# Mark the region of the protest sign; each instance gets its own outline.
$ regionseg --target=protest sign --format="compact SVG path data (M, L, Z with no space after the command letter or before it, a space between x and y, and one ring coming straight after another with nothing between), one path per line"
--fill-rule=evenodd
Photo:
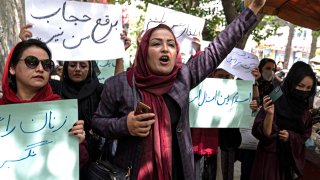
M42 102L4 105L0 106L0 145L1 149L0 158L0 175L1 179L29 180L40 179L58 179L79 180L79 146L77 136L70 135L68 131L78 119L77 100L61 100L59 101Z
M98 79L100 83L104 84L105 80L112 76L114 76L116 64L116 60L104 60L100 61L97 61L97 64L100 71L100 74L98 75ZM129 55L127 53L127 57L126 55L124 59L123 57L123 62L124 70L131 66L130 65Z
M144 28L144 32L149 29L155 27L160 24L166 24L171 28L179 42L181 55L184 63L188 60L193 53L192 41L193 37L199 36L202 32L205 22L205 20L201 18L180 12L159 6L154 5L149 3L148 5L147 12L145 18Z
M239 128L237 127L247 128L250 126L250 122L251 114L250 104L252 97L252 82L243 80L232 80L211 78L207 78L190 92L189 111L189 115L190 127L203 128Z
M250 80L254 81L255 79L253 75L251 73L252 69L258 67L259 63L258 57L252 54L237 48L234 48L223 61L219 66L218 68L221 68L227 71L235 76L244 80Z
M123 42L120 38L120 34L122 31L122 11L121 6L108 4L92 3L71 1L51 0L26 0L25 2L26 22L34 25L31 29L33 36L32 38L38 39L46 43L52 51L52 58L56 60L73 60L77 61L84 60L101 60L122 58L125 51Z
M240 128L241 137L242 137L241 145L238 147L241 149L257 150L257 146L259 142L252 134L252 128L255 118L256 117L251 117L250 122L250 127L248 128Z

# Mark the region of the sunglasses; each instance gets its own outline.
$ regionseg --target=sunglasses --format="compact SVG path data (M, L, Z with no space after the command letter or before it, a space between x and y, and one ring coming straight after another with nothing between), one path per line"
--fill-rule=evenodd
M53 61L49 59L44 60L40 60L36 57L34 56L28 56L24 59L20 59L20 60L24 60L27 67L31 69L35 69L39 64L40 62L42 66L45 71L50 71L50 72L52 71L54 67L54 63Z

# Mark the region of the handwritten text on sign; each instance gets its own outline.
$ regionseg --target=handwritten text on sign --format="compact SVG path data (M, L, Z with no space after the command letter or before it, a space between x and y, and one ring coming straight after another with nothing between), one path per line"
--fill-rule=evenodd
M122 29L122 14L121 7L116 5L111 5L96 3L90 3L70 1L52 0L26 0L26 22L33 24L33 28L31 30L33 34L33 38L39 39L48 44L53 54L53 59L64 60L100 60L122 58L124 51L124 45L120 38L120 33Z
M0 177L6 177L5 179L25 180L42 179L66 179L75 180L79 178L79 147L77 137L69 135L68 131L77 119L77 100L62 100L56 101L33 103L6 105L0 106L0 145L1 149L0 158Z
M166 24L171 28L180 44L181 53L184 63L188 60L192 53L193 48L192 47L192 38L198 36L202 31L205 23L204 19L187 14L158 6L152 4L148 4L147 12L146 14L144 26L144 31L151 28L155 27L160 24Z
M100 83L104 84L105 80L112 76L114 76L116 65L116 60L104 60L100 61L97 61L97 64L99 69L101 73L98 75L98 79ZM129 55L125 55L123 59L123 63L124 69L126 69L131 66L130 65Z
M249 127L250 123L249 121L251 116L251 110L249 106L252 98L252 81L219 79L211 78L207 78L190 92L189 116L190 122L190 127L205 128L213 128L220 127L218 128L235 127Z
M258 67L259 63L258 57L252 54L237 48L234 48L231 53L227 56L219 66L218 68L221 68L238 77L244 80L254 80L254 76L251 73L252 69L256 67Z

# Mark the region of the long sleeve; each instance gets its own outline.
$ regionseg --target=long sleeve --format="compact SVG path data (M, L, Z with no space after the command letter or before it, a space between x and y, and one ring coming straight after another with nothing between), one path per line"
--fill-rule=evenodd
M289 140L292 152L292 156L295 162L297 168L300 172L302 175L305 159L305 143L307 139L311 136L312 128L312 123L310 114L307 110L304 116L304 119L306 130L303 134L299 134L292 131L288 131L289 133Z
M80 168L82 168L88 163L89 159L89 154L86 147L86 142L82 142L84 143L79 144L79 154Z
M274 122L273 121L271 136L269 137L266 136L263 131L263 123L266 116L266 114L263 108L261 108L256 117L252 128L252 135L259 140L259 148L267 149L269 151L275 152L276 150L276 141L277 137L278 129Z
M256 15L248 8L244 11L215 38L208 47L204 49L205 50L192 59L188 61L187 66L189 67L191 79L191 89L196 86L218 67L218 66L231 51L237 43L257 20Z
M129 85L126 86L122 84L127 82L126 78L125 73L110 78L105 81L104 88L101 94L101 100L95 113L92 119L92 127L94 131L103 136L109 138L117 139L124 136L130 136L129 132L127 128L127 114L131 111L133 111L133 107L132 90Z

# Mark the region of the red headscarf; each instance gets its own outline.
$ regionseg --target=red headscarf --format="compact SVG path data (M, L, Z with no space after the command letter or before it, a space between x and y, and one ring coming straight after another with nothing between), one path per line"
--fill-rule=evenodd
M51 87L48 82L43 88L42 87L39 91L31 100L22 100L17 97L15 92L13 91L9 85L9 73L11 57L12 57L13 53L15 53L15 46L10 52L6 60L6 62L2 78L2 88L3 96L1 100L0 98L0 105L7 104L22 103L33 102L46 101L57 100L61 99L59 95L53 94Z
M149 40L153 32L158 29L166 29L174 35L171 29L167 25L161 24L156 27L148 30L142 38L138 49L133 68L128 68L127 73L127 80L132 87L132 76L134 72L135 85L142 96L142 102L150 106L155 116L155 123L148 136L143 139L143 151L141 160L141 164L138 175L138 179L156 179L163 180L172 179L172 142L171 119L168 109L162 95L168 92L172 87L178 72L182 65L179 45L175 38L177 53L176 62L172 71L169 75L161 76L157 75L151 72L147 64L147 59L149 44Z

